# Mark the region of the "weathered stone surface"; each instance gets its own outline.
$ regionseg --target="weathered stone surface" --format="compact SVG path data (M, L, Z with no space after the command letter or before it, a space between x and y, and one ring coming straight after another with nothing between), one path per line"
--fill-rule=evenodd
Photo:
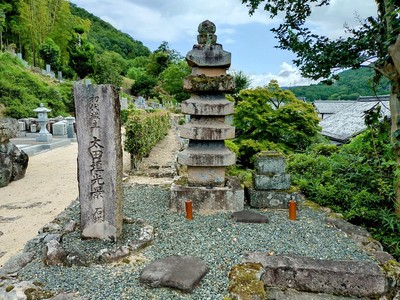
M232 213L231 217L237 222L252 223L267 223L269 222L268 217L264 215L251 210L241 210L243 211L239 211Z
M10 139L16 137L19 131L19 127L18 122L16 119L10 118L0 118L0 144L8 143Z
M339 229L347 233L347 234L363 236L367 237L371 237L371 234L364 228L363 227L354 225L341 218L337 218L327 217L326 220L327 223L333 225Z
M293 199L297 201L301 201L302 200L299 194L291 192L286 191L272 190L267 191L257 190L250 188L246 190L248 196L251 207L260 208L272 208L287 209L289 201Z
M59 242L55 240L52 240L46 244L43 251L43 260L46 265L51 266L61 266L66 265L66 261L67 255L68 254L63 247Z
M43 291L40 287L37 286L31 281L6 280L2 282L0 279L0 300L21 300L47 299L53 295L53 293ZM41 297L35 297L40 295L40 293Z
M0 276L5 276L7 275L16 273L26 265L33 260L34 256L35 256L34 253L30 252L24 252L14 256L5 263L1 269L0 267Z
M188 185L191 186L219 187L225 186L225 167L216 167L212 168L206 167L197 167L187 166L188 180Z
M329 294L321 293L316 293L302 292L292 289L281 289L272 287L268 287L266 290L266 299L271 300L369 300L369 298L352 297L338 296Z
M188 52L186 56L186 60L191 67L212 67L229 68L231 63L231 53L224 50L221 44L208 45L202 44L194 44L192 50Z
M8 185L11 180L13 164L12 163L11 156L12 146L11 142L6 144L0 144L0 187L3 187Z
M211 124L196 124L190 123L180 126L179 125L180 136L183 138L198 140L220 140L231 139L235 138L235 129L234 127L224 123L218 124L219 123Z
M75 251L67 254L65 261L66 266L72 267L73 266L89 266L90 264L90 260L84 253Z
M64 227L63 232L65 233L69 233L75 231L76 229L79 225L77 221L72 220L68 222Z
M121 246L117 248L109 250L107 249L101 249L98 255L98 261L104 263L108 263L118 261L130 255L130 248L127 246Z
M154 240L154 230L153 226L149 225L144 225L141 229L139 239L131 241L128 245L132 252L133 251L138 251L150 245Z
M170 256L153 262L144 269L141 274L140 281L142 283L150 285L152 287L159 287L163 286L178 289L187 292L191 292L199 283L208 271L208 269L204 261L198 258L189 256Z
M253 184L255 189L258 190L286 190L290 189L291 184L290 175L288 174L263 175L253 174Z
M197 144L192 147L190 142L188 147L183 151L178 153L178 162L183 165L192 166L212 166L216 167L223 166L229 166L235 164L236 159L235 154L231 152L228 148L223 145L216 145L216 143L208 144Z
M223 95L212 95L214 96L206 95L192 95L190 99L186 100L181 103L181 107L182 113L187 114L199 116L223 116L230 115L234 113L234 103L227 100L225 98Z
M285 173L285 162L283 157L279 152L273 151L262 151L256 156L255 163L255 167L257 174L262 175L278 174L282 174Z
M17 146L10 142L0 143L0 187L6 186L12 181L18 180L24 177L26 170L28 166L29 157L24 151L20 150Z
M24 177L28 166L29 158L27 154L22 150L20 150L17 146L13 144L13 149L11 153L12 166L12 170L11 181L15 181L23 178Z
M187 76L184 80L183 89L188 92L203 93L231 93L235 88L235 82L234 78L230 75L223 75L216 77L208 77L202 74L203 75L191 75Z
M266 253L247 253L244 258L245 262L258 262L262 264L265 270L262 279L266 287L291 288L300 291L331 294L355 297L378 297L384 295L388 289L388 283L385 275L376 263L365 261L342 261L320 260L305 257L287 256L270 256Z
M91 85L75 84L74 89L78 146L78 164L79 196L81 208L81 229L83 238L98 238L108 240L116 240L120 235L122 231L122 154L121 139L120 106L118 91L112 85Z
M192 187L176 184L172 184L171 189L170 206L171 210L179 212L185 212L185 201L188 199L192 200L193 204L193 211L205 212L222 210L231 211L239 211L244 209L244 192L238 179L230 177L227 177L227 182L226 186L209 188L203 187Z

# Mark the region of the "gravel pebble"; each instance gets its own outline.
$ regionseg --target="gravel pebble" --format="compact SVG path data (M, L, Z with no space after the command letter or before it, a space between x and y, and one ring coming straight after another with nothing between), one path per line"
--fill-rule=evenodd
M206 215L194 214L194 219L190 221L186 220L184 214L171 212L168 208L169 198L169 188L149 185L124 186L124 213L126 217L140 219L155 228L155 239L153 244L130 258L130 262L125 261L117 264L93 264L89 267L46 267L38 257L18 274L22 280L35 280L44 284L44 289L59 292L77 292L86 299L133 299L137 300L158 299L166 300L173 299L221 299L228 294L228 273L232 266L241 262L243 254L250 251L262 251L277 255L290 254L305 256L320 259L343 260L373 260L365 253L343 232L325 223L325 214L301 207L297 213L297 221L288 220L287 211L255 210L266 215L269 220L269 224L254 224L236 223L230 218L231 212ZM190 295L167 288L149 288L139 283L140 273L149 262L171 255L190 255L203 259L210 270L198 286ZM63 238L64 248L85 253L93 259L100 249L117 247L128 243L139 236L140 226L136 224L125 224L122 237L115 245L109 242L92 240L80 240L78 231L66 234ZM67 223L71 220L79 220L79 205L70 206L63 216L61 222ZM35 250L40 254L40 249Z

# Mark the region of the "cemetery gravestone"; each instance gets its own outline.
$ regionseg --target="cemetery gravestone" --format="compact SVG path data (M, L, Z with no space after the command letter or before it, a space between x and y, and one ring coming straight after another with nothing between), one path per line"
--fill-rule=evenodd
M74 93L76 112L76 122L78 146L78 168L79 196L81 208L81 234L83 238L97 238L114 241L120 236L122 229L122 157L120 113L120 105L117 89L110 85L84 85L79 83L74 86Z

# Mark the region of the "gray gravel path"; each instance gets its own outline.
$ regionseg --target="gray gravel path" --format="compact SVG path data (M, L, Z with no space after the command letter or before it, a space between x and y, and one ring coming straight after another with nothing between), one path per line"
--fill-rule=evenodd
M90 267L45 267L38 257L19 273L22 280L35 280L43 283L46 290L77 292L84 298L96 300L101 299L200 299L221 299L227 295L228 273L232 266L241 262L243 254L249 251L262 251L274 254L293 254L322 259L345 260L371 260L369 256L363 252L341 231L325 224L325 214L306 208L299 209L297 222L289 221L287 217L287 211L258 211L267 215L270 221L268 224L251 224L235 223L227 212L209 215L194 214L193 221L187 221L182 214L173 213L168 210L169 188L149 185L133 185L124 187L125 197L124 210L127 217L143 219L147 223L154 226L156 234L154 244L120 264L94 265ZM191 255L205 260L210 271L191 295L165 288L149 288L139 284L140 272L150 261L170 255ZM97 250L106 247L113 247L110 243L98 241L80 241L78 231L64 236L64 243L78 250L95 254ZM123 236L119 244L123 244L137 237L139 229L137 225L125 224ZM67 210L61 222L67 222L72 219L79 220L79 207L75 205Z

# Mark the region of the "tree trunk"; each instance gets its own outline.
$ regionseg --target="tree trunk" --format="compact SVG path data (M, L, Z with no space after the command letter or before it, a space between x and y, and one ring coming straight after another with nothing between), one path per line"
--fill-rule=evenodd
M390 100L391 122L391 131L393 139L396 154L397 158L397 164L400 168L400 145L398 145L400 142L400 136L397 136L396 131L400 130L400 81L396 80L393 84L391 90ZM396 197L395 210L396 214L400 219L400 178L395 178L394 180L396 191Z
M394 136L393 142L395 143L395 148L397 159L397 164L400 169L400 135L395 134L400 128L400 34L395 43L388 47L389 53L392 60L393 64L390 69L390 76L387 77L391 79L392 83L390 100L391 120L392 124L391 128L392 136ZM396 199L395 210L398 217L400 218L400 178L395 178L396 192Z

